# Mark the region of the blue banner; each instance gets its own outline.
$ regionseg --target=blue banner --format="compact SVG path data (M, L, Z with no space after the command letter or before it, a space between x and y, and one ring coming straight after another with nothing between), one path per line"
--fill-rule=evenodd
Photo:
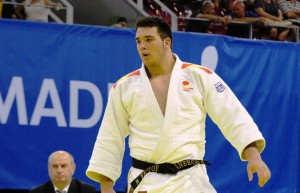
M100 186L88 179L85 173L106 104L109 89L120 77L140 67L141 61L136 50L134 29L116 29L78 25L69 25L49 23L39 23L11 20L0 20L0 181L0 189L30 189L48 180L47 161L50 153L60 149L66 150L74 155L77 168L74 177L95 185L98 190ZM174 32L173 50L182 60L206 66L216 71L233 90L252 116L266 139L267 146L262 155L272 173L272 178L263 188L259 188L256 176L253 182L248 182L246 163L241 161L237 153L213 123L209 119L207 126L207 146L205 158L214 165L207 168L211 182L218 192L242 192L246 193L261 192L291 193L300 192L299 164L300 130L300 44L259 41L204 34ZM125 191L128 170L131 164L127 148L123 171L114 188L118 191Z

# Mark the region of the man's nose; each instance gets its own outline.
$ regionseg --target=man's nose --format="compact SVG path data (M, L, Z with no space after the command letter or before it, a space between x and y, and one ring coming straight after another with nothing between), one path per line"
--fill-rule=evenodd
M142 50L146 48L146 44L143 42L141 42L139 46L139 50L140 49Z
M59 166L58 168L58 172L62 172L63 170L63 168Z

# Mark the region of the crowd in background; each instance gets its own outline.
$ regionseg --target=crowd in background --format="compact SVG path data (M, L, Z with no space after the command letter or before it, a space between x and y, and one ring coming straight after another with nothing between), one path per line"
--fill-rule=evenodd
M296 41L297 29L300 23L300 2L297 0L200 0L181 0L173 1L161 0L179 17L178 24L178 31L184 31L206 33L229 35L229 36L249 38L249 30L246 24L251 24L253 28L252 38L259 39L263 39L283 41ZM157 4L151 0L144 0L144 4L148 13L158 15L163 17L170 22L171 22L170 16L165 14Z
M261 39L284 41L295 42L299 33L297 28L300 24L300 0L200 0L175 0L171 1L163 0L161 1L174 12L178 17L178 31L206 33L227 35L235 37ZM59 2L54 2L50 0L0 0L0 10L2 18L21 19L35 21L49 21L49 8L58 8L64 6ZM171 17L158 5L152 0L143 0L144 8L149 15L157 15L162 17L171 24ZM127 28L129 24L125 16L116 16L110 27L117 28ZM250 26L244 24L251 24L251 29ZM249 30L252 30L250 35Z
M64 6L59 2L54 2L50 0L0 0L1 2L1 16L2 18L13 19L20 19L32 21L37 21L48 22L49 20L49 8L58 8Z

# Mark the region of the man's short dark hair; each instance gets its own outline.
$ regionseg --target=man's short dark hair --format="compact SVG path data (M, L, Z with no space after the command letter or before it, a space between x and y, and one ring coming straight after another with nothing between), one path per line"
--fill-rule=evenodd
M128 23L126 18L124 17L120 17L117 19L117 23L121 22L125 22Z
M157 27L158 34L159 34L162 40L163 40L166 38L170 38L171 40L171 44L173 43L172 38L172 32L170 27L168 23L162 18L158 16L146 16L148 17L143 17L139 18L136 24L136 31L138 28L149 27Z

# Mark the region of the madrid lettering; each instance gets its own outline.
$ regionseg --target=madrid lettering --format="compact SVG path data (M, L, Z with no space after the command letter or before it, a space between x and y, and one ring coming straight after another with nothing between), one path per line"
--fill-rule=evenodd
M30 118L28 114L26 99L24 84L22 77L13 77L5 98L0 91L0 123L3 124L7 123L9 116L14 116L10 113L15 102L16 107L18 122L19 125L25 125L38 126L43 118L54 118L58 127L67 127L88 128L97 124L101 116L103 108L103 101L101 92L95 84L87 81L80 81L70 80L69 85L69 105L68 109L69 111L68 123L57 88L54 79L43 79L35 104L29 104L34 106L34 108ZM93 102L93 106L89 111L88 117L80 118L79 115L79 104L85 104L80 101L79 96L80 92L88 92L92 96ZM50 101L51 105L47 105ZM83 105L81 108L85 108Z

